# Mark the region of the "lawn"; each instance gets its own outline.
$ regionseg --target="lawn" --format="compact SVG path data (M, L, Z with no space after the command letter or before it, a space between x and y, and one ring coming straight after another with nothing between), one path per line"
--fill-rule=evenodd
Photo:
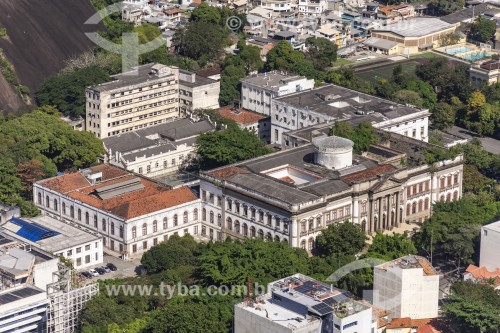
M332 68L337 67L344 65L348 65L353 63L353 62L347 59L338 57L336 61L332 63Z
M376 67L359 72L355 72L354 75L364 81L368 81L374 86L377 82L377 81L381 79L385 79L389 80L392 76L393 69L398 66L399 62L395 62L395 63L378 67ZM413 74L419 62L411 62L407 62L402 64L403 73L404 72L409 74Z
M432 52L424 52L426 53L417 54L410 56L410 59L415 59L432 58L436 58L443 57L442 55Z

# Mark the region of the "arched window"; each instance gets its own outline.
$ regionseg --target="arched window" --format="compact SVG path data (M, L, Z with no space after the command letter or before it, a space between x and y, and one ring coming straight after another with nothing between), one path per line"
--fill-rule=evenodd
M235 210L236 214L240 214L240 204L237 200L235 203Z
M234 227L236 232L239 233L240 233L240 223L237 219L234 223Z
M66 215L66 206L65 202L62 202L62 213Z
M455 191L453 195L453 200L456 201L458 200L458 191Z
M119 237L122 238L124 237L124 227L121 225L120 224L119 231Z
M429 198L425 198L424 203L424 209L427 210L429 209Z
M313 250L314 246L314 239L312 238L310 238L308 242L308 249L309 251Z
M279 242L280 241L279 236L276 235L274 238L274 241Z
M218 214L217 223L218 221L217 225L219 226L222 226L222 215L220 214Z
M188 212L186 211L184 211L183 216L183 222L184 224L188 223Z
M417 203L415 202L413 202L412 207L412 214L415 214L417 211Z
M447 176L447 185L450 186L452 185L452 176L451 174Z
M37 194L38 200L38 204L41 205L42 205L42 194L40 193Z
M54 199L53 202L54 210L56 210L57 212L58 208L58 203L57 199Z
M204 207L202 210L202 221L206 221L206 210Z
M256 209L253 207L252 206L250 210L251 212L251 218L254 219L255 219L256 215Z
M418 203L418 210L420 213L423 209L423 201L421 198Z
M244 236L248 236L248 226L245 222L243 225L243 234Z
M202 226L201 233L204 237L206 234L206 227L204 226Z
M210 223L212 223L213 225L214 221L214 212L212 211L210 211L210 221L209 219Z
M49 208L50 207L49 196L47 195L45 199L46 208L47 206Z
M176 214L174 214L173 221L174 226L177 226L178 224L178 215Z
M229 216L227 219L227 228L228 230L232 230L232 220Z
M158 231L158 224L157 220L154 220L153 223L153 233L154 233Z
M253 225L250 229L250 237L256 237L256 230L254 226Z
M308 227L309 225L308 230L313 230L314 228L314 221L312 218L310 221L309 219Z
M77 217L80 222L81 220L81 209L79 208L77 212Z
M264 239L264 231L261 229L259 229L258 233L258 237L262 239Z
M446 199L447 202L451 202L451 193L448 193Z
M266 241L272 241L273 240L272 236L270 232L269 232L267 233L266 234Z
M306 230L306 223L307 222L303 221L301 223L301 232L305 232Z
M455 174L454 175L454 184L458 184L458 180L459 174L457 173Z
M248 206L244 204L243 205L243 216L247 217L248 215Z
M106 220L104 219L102 219L102 229L105 233L106 231Z
M143 223L142 228L142 236L146 236L147 234L147 224L145 223Z
M85 221L87 225L90 223L89 220L89 214L87 211L85 214Z
M74 206L70 206L70 217L73 218L74 218Z
M445 186L445 177L441 177L443 178L440 178L440 188L444 188Z
M165 217L163 219L163 230L166 230L168 227L168 219L169 218Z
M321 217L317 217L316 219L316 223L318 228L321 227Z
M232 211L232 201L231 199L227 199L227 209L228 211Z
M193 220L196 221L198 220L198 210L196 207L193 211Z
M94 226L97 230L98 226L98 218L96 213L94 216Z
M409 203L408 202L407 207L406 215L411 215L411 204Z
M307 241L303 240L301 242L300 248L305 250L306 248L306 242Z
M111 222L110 227L110 231L111 235L114 235L115 233L115 226L114 222Z
M135 226L133 227L132 228L132 238L136 238L137 236L137 231Z
M446 196L442 195L440 197L440 202L444 202L445 201L445 197Z

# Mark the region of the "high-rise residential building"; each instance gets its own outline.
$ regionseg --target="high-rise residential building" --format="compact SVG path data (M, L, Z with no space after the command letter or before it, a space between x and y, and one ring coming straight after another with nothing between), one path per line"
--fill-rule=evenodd
M414 319L436 318L438 314L439 286L439 276L428 260L419 256L409 255L375 266L374 270L373 303L375 306L390 312L390 318L402 318L407 317Z
M172 118L179 117L179 68L158 64L150 64L137 67L136 71L119 74L112 77L113 81L86 88L86 130L100 138L104 138L163 123Z

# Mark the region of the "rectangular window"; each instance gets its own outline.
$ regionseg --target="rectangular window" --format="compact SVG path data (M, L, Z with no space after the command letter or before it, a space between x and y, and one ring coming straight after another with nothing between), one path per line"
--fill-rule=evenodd
M78 267L82 265L82 259L81 258L77 258L76 261L76 266Z
M148 246L147 241L144 241L143 244L143 250L146 250Z
M76 248L76 252L77 254L81 253L81 247L77 247L79 248Z
M85 251L89 251L90 249L90 245L86 245L85 247Z
M137 252L137 246L138 245L134 244L132 246L132 252L135 253Z
M90 263L90 257L91 259L90 255L86 255L85 258L85 263L88 264Z

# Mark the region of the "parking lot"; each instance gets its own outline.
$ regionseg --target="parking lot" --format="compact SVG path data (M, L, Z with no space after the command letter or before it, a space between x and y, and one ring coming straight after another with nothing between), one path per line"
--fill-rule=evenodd
M104 254L103 263L99 265L94 266L81 270L77 271L77 273L104 266L105 266L109 263L113 264L117 267L117 271L111 271L102 275L97 276L90 279L85 279L85 281L94 282L99 280L121 278L129 277L133 277L139 275L140 271L140 259L136 259L125 261L110 255Z

